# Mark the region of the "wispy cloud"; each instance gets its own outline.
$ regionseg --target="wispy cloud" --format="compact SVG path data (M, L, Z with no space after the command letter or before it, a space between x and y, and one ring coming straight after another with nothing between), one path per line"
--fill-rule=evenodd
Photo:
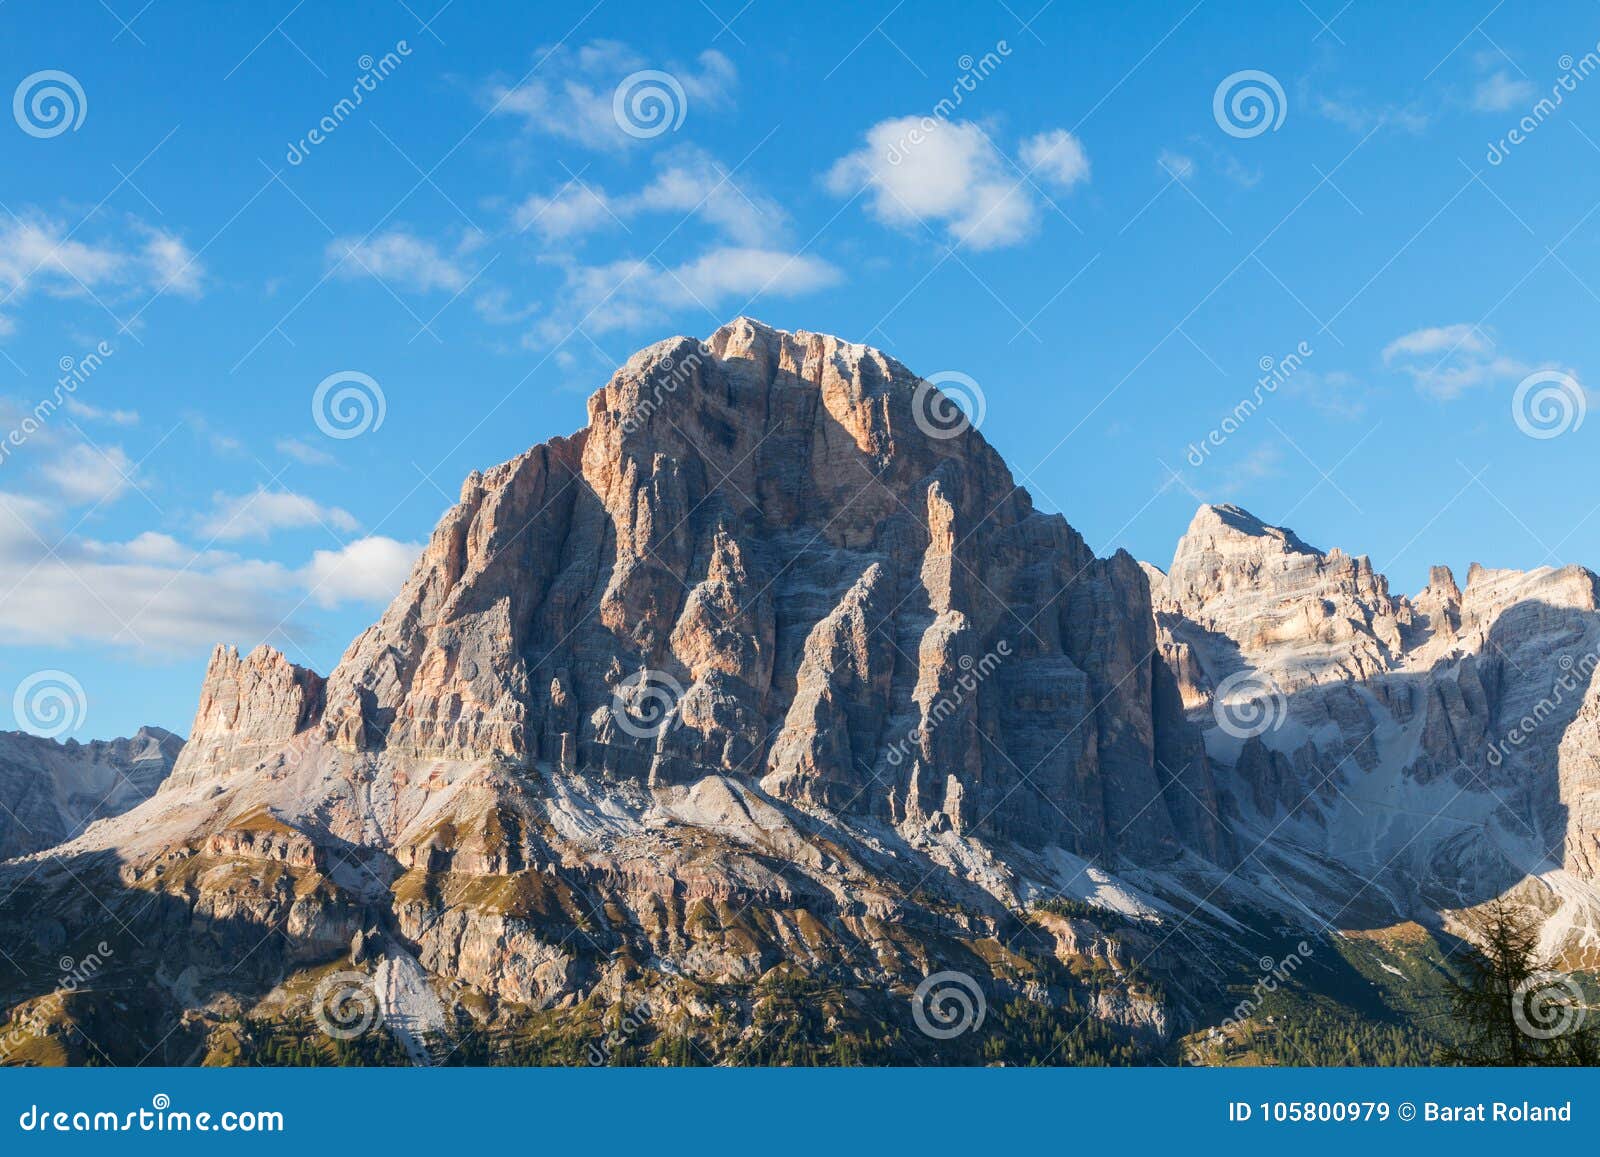
M248 538L264 539L279 530L321 526L333 531L350 532L358 528L359 522L343 508L322 505L307 496L284 490L269 490L259 487L251 493L233 496L218 494L213 497L213 511L200 522L200 534L221 541L230 541Z
M100 408L84 402L76 398L69 398L65 403L65 410L74 416L88 421L104 423L119 426L130 426L138 424L140 419L138 412L133 410Z
M598 40L573 51L562 47L539 50L540 66L534 76L517 85L493 84L483 94L492 115L518 118L530 132L566 140L593 150L619 150L640 143L620 126L612 108L618 85L631 74L648 68L668 72L682 90L690 116L727 104L737 83L737 72L730 59L712 48L701 53L693 65L648 60L632 48L618 41Z
M1471 106L1478 111L1501 112L1532 103L1537 90L1532 81L1514 78L1503 69L1481 80L1474 89Z
M560 306L539 324L534 335L543 344L558 344L579 324L592 334L664 324L673 314L699 307L714 321L722 320L720 310L729 305L741 306L758 296L794 297L832 286L843 279L839 270L819 256L765 248L725 246L714 248L686 262L670 266L648 259L628 259L595 266L568 263Z
M1472 390L1517 380L1539 367L1499 352L1491 335L1481 327L1465 323L1415 329L1391 341L1382 351L1383 363L1409 376L1421 393L1442 401L1453 400Z
M337 460L330 454L295 438L280 438L273 444L279 452L305 465L331 465Z
M1430 122L1429 114L1417 105L1373 104L1347 94L1331 95L1320 93L1309 95L1308 105L1321 116L1355 133L1366 134L1379 126L1418 135L1426 130Z
M135 217L120 218L124 229L120 236L98 223L91 229L73 228L38 211L24 209L0 222L0 310L12 307L35 293L60 298L148 295L160 292L192 297L200 293L204 270L178 235L149 225Z
M326 257L336 276L346 279L374 278L421 293L443 290L457 292L466 286L471 276L464 266L461 256L475 244L471 238L452 253L446 252L437 244L403 229L396 229L368 238L340 237L328 243Z
M1023 166L1038 180L1065 191L1089 180L1091 173L1091 163L1081 141L1066 129L1055 129L1040 133L1024 141L1019 154Z
M701 149L688 146L668 151L658 160L656 173L644 187L631 194L613 195L596 185L573 179L549 196L531 196L516 211L513 218L518 229L531 229L550 241L567 240L598 230L627 229L627 222L648 214L675 214L681 217L694 216L730 240L749 245L779 241L788 229L788 217L776 202L752 190L716 159Z
M1181 181L1188 181L1196 173L1196 163L1192 157L1163 148L1157 158L1157 167L1163 170L1172 177Z
M112 502L133 484L135 464L120 446L95 447L85 443L75 443L39 467L38 473L43 482L52 487L67 503L77 505Z

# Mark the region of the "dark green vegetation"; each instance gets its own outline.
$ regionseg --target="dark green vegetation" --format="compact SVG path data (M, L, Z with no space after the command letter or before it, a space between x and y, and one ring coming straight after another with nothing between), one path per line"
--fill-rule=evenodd
M1456 1039L1439 1054L1443 1063L1479 1066L1589 1066L1600 1063L1600 1024L1588 1015L1591 1002L1582 977L1563 974L1539 953L1539 924L1525 910L1499 898L1479 910L1479 943L1464 950L1459 977L1452 977L1449 992L1451 1011L1457 1030Z
M1483 949L1417 924L1329 933L1278 927L1266 913L1243 913L1229 934L1138 919L1067 899L1051 899L1019 912L1003 937L939 938L926 972L953 970L973 979L972 999L983 1011L946 1040L928 1035L913 1014L915 981L872 988L845 982L822 954L807 967L782 961L753 982L713 984L660 974L635 961L612 957L612 981L556 1008L533 1009L460 987L451 995L438 989L451 1023L420 1050L431 1064L548 1066L1249 1065L1589 1064L1600 1054L1600 1022L1547 1039L1516 1032L1508 997L1549 964L1535 954L1536 929L1511 907L1490 905L1476 913ZM99 970L76 992L25 991L1 1031L8 1043L0 1064L197 1064L259 1066L408 1065L418 1060L377 1016L352 1040L330 1038L311 1014L319 982L332 973L367 970L340 957L312 967L273 956L275 941L252 934L259 974L252 992L198 1009L175 1002L181 970L132 939L119 939ZM760 929L696 907L684 926L703 941L744 934L754 946ZM57 945L12 943L12 954L27 975L52 979L59 965ZM487 899L535 915L549 905L520 881L515 895ZM934 950L891 926L901 948ZM827 946L818 925L811 943Z
M711 1013L694 1020L678 1010L655 1012L665 998L644 988L618 1005L592 999L574 1008L556 1011L505 1011L492 1025L480 1025L458 1007L452 1031L425 1041L430 1062L441 1065L586 1066L691 1066L1017 1065L1096 1066L1156 1063L1161 1057L1151 1048L1109 1029L1073 996L1059 1008L1016 998L986 1009L982 1025L946 1041L931 1041L915 1026L907 997L885 1001L882 993L848 990L796 976L779 979L770 976L754 986L696 986L693 1001ZM413 1063L405 1050L380 1020L352 1041L330 1040L311 1019L247 1019L214 1031L208 1063L242 1065L369 1066Z

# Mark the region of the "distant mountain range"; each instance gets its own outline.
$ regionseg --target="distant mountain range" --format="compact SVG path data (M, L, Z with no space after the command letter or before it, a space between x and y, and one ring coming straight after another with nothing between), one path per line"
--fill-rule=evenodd
M80 834L91 822L123 813L152 796L173 767L183 743L182 738L160 728L146 726L130 738L84 743L62 743L23 732L0 732L0 859L7 859L52 847Z
M779 1063L1426 1062L1439 1035L1439 988L1480 903L1508 893L1542 913L1546 951L1577 970L1596 964L1600 854L1600 601L1588 570L1470 571L1464 590L1443 567L1414 599L1395 595L1366 559L1319 549L1232 506L1201 508L1165 572L1120 553L1099 559L1062 517L1038 512L999 456L935 388L874 348L740 318L702 342L680 337L640 351L588 403L588 426L467 479L398 597L325 679L266 648L213 654L190 737L172 769L125 752L114 766L159 791L123 814L88 799L111 750L176 751L167 733L34 755L59 788L0 766L0 800L60 847L0 867L0 934L19 951L0 1003L27 1032L10 1059L45 1062ZM62 995L56 958L105 941L102 978ZM5 828L8 855L43 848Z

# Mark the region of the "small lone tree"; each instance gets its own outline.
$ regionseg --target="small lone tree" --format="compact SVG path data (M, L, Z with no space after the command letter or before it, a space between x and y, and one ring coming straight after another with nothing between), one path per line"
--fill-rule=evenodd
M1481 944L1470 949L1463 962L1462 978L1449 978L1452 1011L1460 1033L1460 1043L1440 1050L1438 1060L1445 1064L1487 1066L1591 1065L1600 1060L1600 1025L1585 1025L1587 1009L1576 981L1555 971L1538 951L1538 923L1527 910L1501 897L1482 907Z

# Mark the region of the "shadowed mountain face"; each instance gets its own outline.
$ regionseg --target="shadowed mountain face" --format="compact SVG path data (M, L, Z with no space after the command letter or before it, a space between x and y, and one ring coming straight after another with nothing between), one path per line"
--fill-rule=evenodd
M1233 829L1242 841L1267 840L1269 854L1322 856L1364 879L1363 899L1380 895L1401 911L1470 906L1535 875L1549 889L1547 947L1594 946L1599 919L1591 887L1600 864L1600 691L1592 685L1600 657L1600 605L1595 574L1576 566L1520 572L1471 567L1464 591L1447 568L1434 567L1428 587L1416 597L1393 596L1366 558L1319 550L1234 508L1204 508L1197 514L1166 575L1150 572L1162 649L1196 722L1206 728L1207 749L1234 797Z
M180 737L156 727L143 727L133 737L104 741L63 743L21 732L0 732L0 860L40 851L75 837L93 821L123 813L152 796L171 771L184 742Z
M912 1026L907 999L932 972L960 970L995 1004L1022 998L1076 1033L1105 1031L1103 1057L1220 1019L1232 967L1261 955L1271 936L1424 921L1520 885L1546 892L1554 948L1585 944L1600 920L1594 900L1598 709L1587 689L1600 639L1593 575L1578 571L1473 572L1463 593L1444 570L1416 600L1393 596L1365 559L1319 551L1233 507L1203 507L1165 574L1122 553L1101 560L1062 518L1036 512L994 450L906 367L867 347L739 319L703 343L677 338L637 353L589 402L587 427L467 480L399 596L325 679L268 650L214 653L188 746L154 800L68 843L49 861L0 869L0 925L46 954L110 916L158 1025L182 1024L166 1059L251 1057L242 1013L288 1022L307 1015L308 977L347 957L414 1058L419 1023L512 1041L535 1009L577 1026L588 1009L646 986L706 1059L761 1059L763 1000L787 984L831 992L830 1023L878 1024L887 1057L971 1058ZM7 1001L25 1012L50 992L51 976L28 975ZM1541 708L1564 673L1575 689ZM1494 741L1538 715L1515 744Z

